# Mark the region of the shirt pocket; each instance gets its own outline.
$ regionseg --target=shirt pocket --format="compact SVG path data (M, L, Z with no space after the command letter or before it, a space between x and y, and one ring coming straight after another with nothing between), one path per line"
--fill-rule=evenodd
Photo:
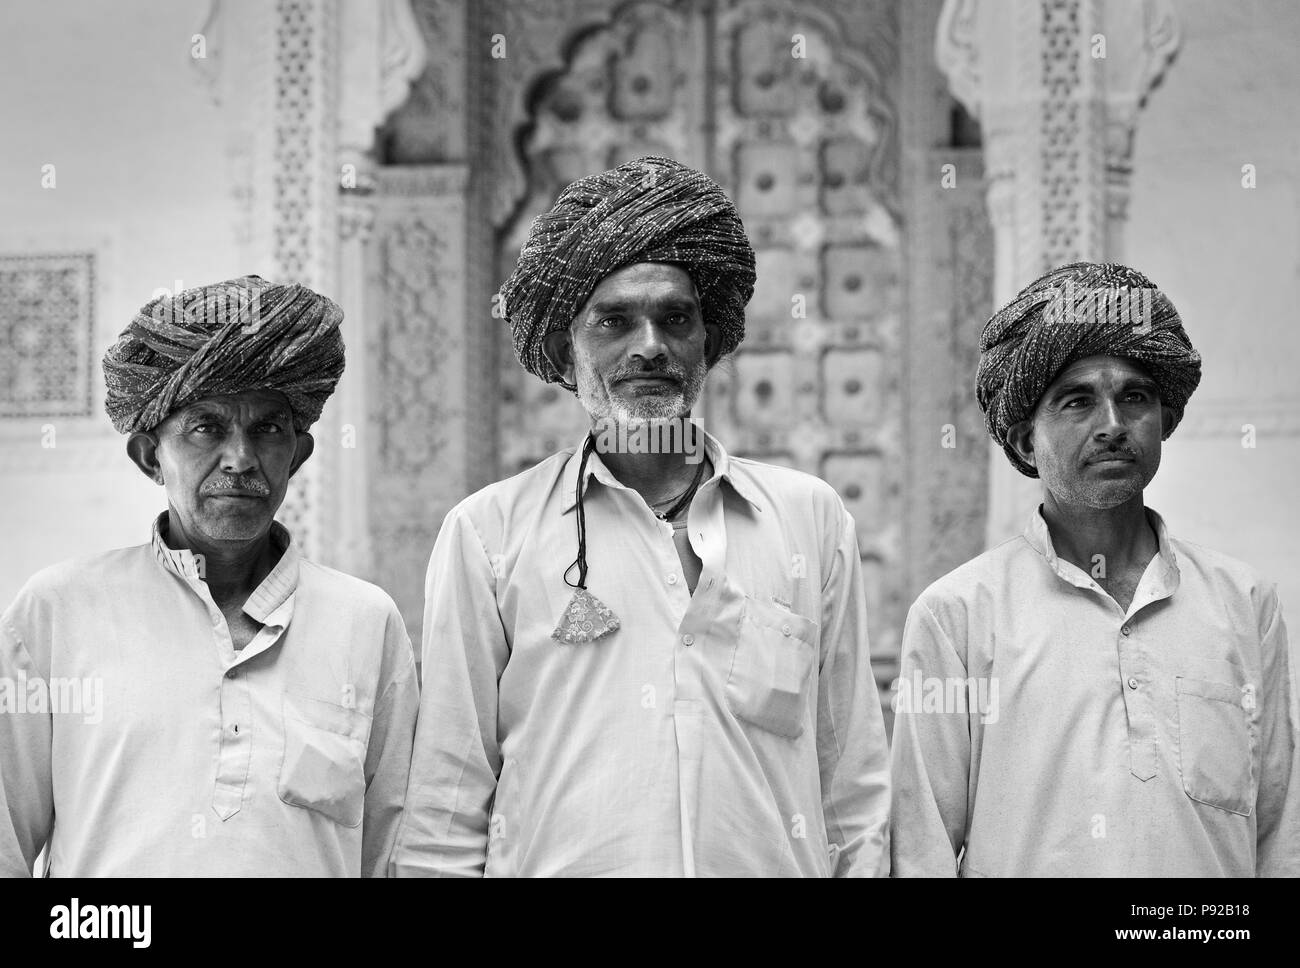
M285 693L282 705L284 748L277 793L284 803L316 811L346 827L357 827L362 821L365 792L365 758L371 718L357 710L326 701Z
M746 595L739 631L725 688L728 706L737 718L778 735L793 739L803 734L813 678L814 661L818 653L819 627L817 622Z
M1179 676L1176 680L1179 754L1179 768L1185 794L1192 799L1241 816L1249 816L1253 809L1255 739L1249 715L1243 704L1243 693L1240 688L1227 684Z

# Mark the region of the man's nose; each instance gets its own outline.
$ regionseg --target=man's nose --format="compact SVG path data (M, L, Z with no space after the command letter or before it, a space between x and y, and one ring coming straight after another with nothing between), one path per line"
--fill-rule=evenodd
M1123 416L1119 403L1113 400L1106 399L1099 402L1096 411L1095 436L1102 440L1119 440L1125 438L1128 433L1128 428Z
M638 321L633 331L629 351L631 355L649 361L654 360L666 354L666 346L662 329L654 320L646 318Z
M256 456L252 441L246 430L236 427L227 434L222 451L221 460L222 471L232 474L242 474L254 469L256 465Z

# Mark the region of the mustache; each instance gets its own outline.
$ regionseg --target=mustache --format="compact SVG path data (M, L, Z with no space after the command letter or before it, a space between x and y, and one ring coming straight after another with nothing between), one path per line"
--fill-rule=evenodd
M621 366L614 370L607 379L612 384L626 379L649 376L666 376L683 383L687 376L686 369L680 364L665 360L661 362L653 362L648 365L640 366Z
M1086 463L1092 463L1103 458L1122 457L1135 461L1138 459L1139 455L1134 449L1126 445L1113 445L1097 451L1089 455L1086 459Z
M271 491L269 485L259 477L251 475L221 475L205 482L200 489L200 494L207 494L223 490L235 490L248 492L264 497L270 495Z

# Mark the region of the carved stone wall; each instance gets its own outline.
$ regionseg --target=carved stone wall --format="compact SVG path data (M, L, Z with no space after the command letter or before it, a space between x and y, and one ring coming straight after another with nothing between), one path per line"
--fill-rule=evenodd
M360 456L369 468L370 530L374 550L372 579L396 599L412 636L418 636L422 623L424 576L430 552L446 511L470 491L467 412L476 406L468 355L465 279L465 189L468 173L464 165L380 168L375 199L375 224L369 248L370 301L365 349L369 403Z
M271 182L272 230L272 262L278 279L290 279L324 291L334 291L338 234L338 179L332 176L336 167L338 56L338 8L336 0L276 0L277 40L274 63L274 95L275 139L272 149L272 169L278 174ZM322 525L334 517L329 497L339 455L330 409L314 432L324 445L293 478L278 517L292 531L306 554L334 564L336 560Z
M934 177L919 180L914 204L916 227L909 254L919 266L912 291L913 322L908 356L909 382L925 388L908 396L907 415L911 490L917 497L909 502L913 540L909 563L912 594L933 580L982 552L988 487L988 437L974 394L979 332L993 309L992 284L993 251L991 226L985 209L982 161L979 148L926 150L921 170ZM950 188L941 180L945 164L952 167Z
M93 253L0 255L0 418L20 418L88 416L92 413L94 322L93 302L95 262Z
M759 285L747 311L747 338L734 358L734 371L718 373L711 382L706 418L735 452L796 467L826 479L837 491L856 520L873 620L873 651L880 661L893 656L900 623L896 605L905 581L902 343L903 277L899 210L897 109L878 67L862 53L842 44L841 17L882 38L898 37L894 11L844 10L840 18L811 4L741 3L726 6L717 24L718 82L712 89L716 126L712 154L719 181L735 199L757 252ZM804 57L792 56L792 45L802 42Z

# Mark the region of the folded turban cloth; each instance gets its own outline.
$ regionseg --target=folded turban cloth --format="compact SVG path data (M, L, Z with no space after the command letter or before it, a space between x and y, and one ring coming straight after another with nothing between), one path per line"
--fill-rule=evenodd
M173 412L202 397L254 390L272 390L284 393L291 405L295 427L302 432L317 420L344 369L344 346L338 327L344 313L334 302L298 284L277 285L252 275L153 299L140 310L102 360L107 389L106 408L115 428L123 434L151 430Z
M1166 439L1181 420L1187 402L1201 379L1201 356L1194 350L1172 303L1147 277L1128 267L1115 264L1074 263L1051 271L1024 288L1012 301L992 316L982 332L975 393L990 435L1004 450L1015 467L1028 477L1038 477L1037 471L1018 456L1008 440L1009 428L1032 415L1041 396L1067 365L1095 354L1126 358L1139 362L1158 386L1162 407L1174 415Z
M732 352L744 337L744 308L754 291L755 256L733 203L709 176L666 158L648 157L574 182L563 191L552 209L534 219L514 273L501 289L516 354L528 372L572 390L542 353L543 337L568 327L603 277L620 268L639 262L679 263L694 282L705 322L721 327L721 355Z

